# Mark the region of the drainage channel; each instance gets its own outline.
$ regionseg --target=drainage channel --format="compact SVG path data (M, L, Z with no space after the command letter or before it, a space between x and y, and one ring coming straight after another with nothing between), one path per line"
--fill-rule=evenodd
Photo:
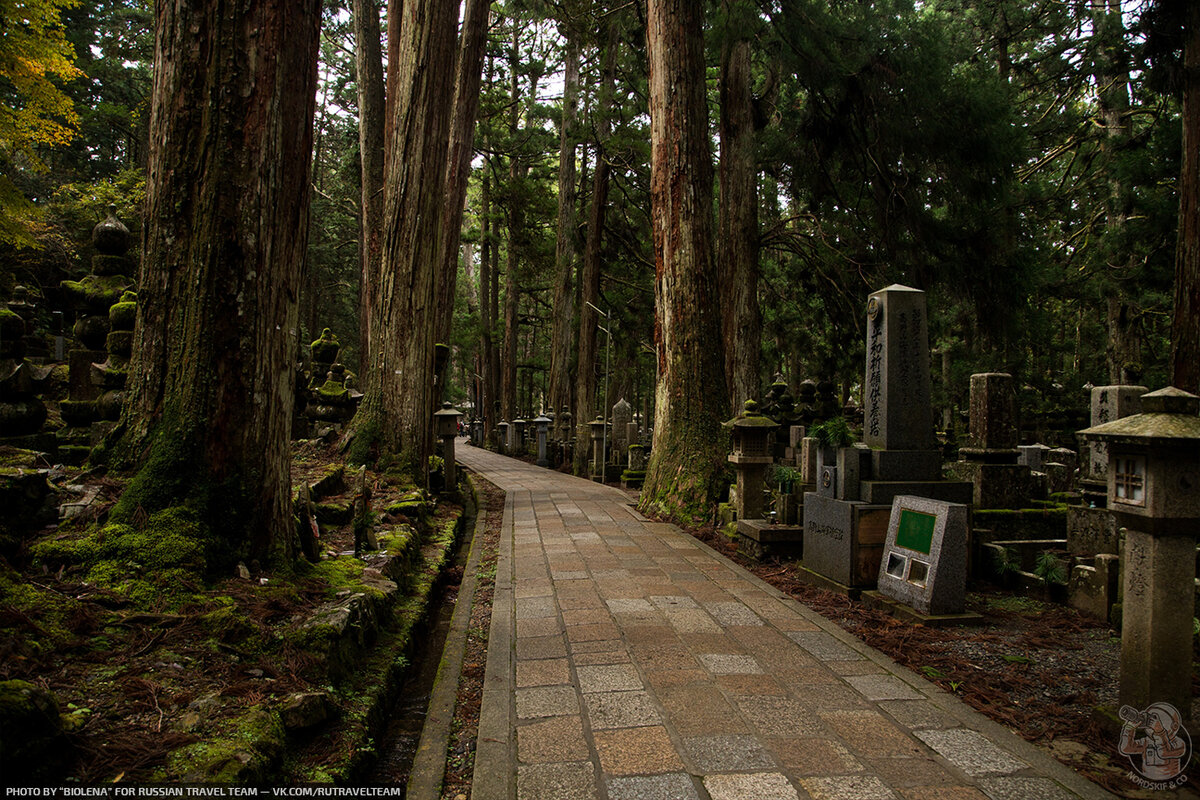
M366 781L366 785L385 785L406 787L425 722L431 694L438 670L473 537L476 509L470 508L464 523L464 534L456 548L453 564L443 572L443 586L437 598L437 609L431 609L426 620L413 637L422 644L414 648L406 678L390 716L388 728L379 746L379 760Z

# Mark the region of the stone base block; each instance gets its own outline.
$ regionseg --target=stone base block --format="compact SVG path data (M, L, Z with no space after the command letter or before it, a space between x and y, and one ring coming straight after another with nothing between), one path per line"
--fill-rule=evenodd
M897 600L890 598L875 590L862 592L861 599L868 606L885 612L896 618L907 622L919 624L929 627L944 627L952 625L961 625L982 624L985 619L981 614L972 611L950 614L923 614L910 606Z
M872 588L876 585L892 505L874 505L862 502L837 500L814 493L805 493L803 547L805 566L810 570L847 586Z
M1108 620L1113 603L1116 602L1120 573L1118 556L1114 554L1101 554L1095 556L1092 565L1078 564L1073 567L1070 578L1068 601L1071 606L1085 613L1102 620Z
M936 481L941 478L942 456L940 450L871 450L871 475L878 481Z
M993 509L1015 509L1028 507L1032 488L1030 468L1017 464L984 463L977 461L958 461L949 465L950 472L960 481L970 481L973 486L973 503L976 508Z
M803 554L804 531L803 526L772 524L765 519L738 520L736 531L739 552L751 558L760 559L773 557L792 558L801 558Z
M909 495L947 502L971 505L974 492L974 484L963 481L895 481L874 480L861 482L861 498L864 503L889 506L897 495Z

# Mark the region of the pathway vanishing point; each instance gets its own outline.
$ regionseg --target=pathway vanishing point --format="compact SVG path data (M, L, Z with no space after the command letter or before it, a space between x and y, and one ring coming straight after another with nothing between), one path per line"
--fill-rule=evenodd
M724 558L673 525L644 519L620 490L541 468L470 446L461 446L458 460L507 492L472 793L473 800L608 798L612 800L986 800L1111 797L1107 793L1004 728Z

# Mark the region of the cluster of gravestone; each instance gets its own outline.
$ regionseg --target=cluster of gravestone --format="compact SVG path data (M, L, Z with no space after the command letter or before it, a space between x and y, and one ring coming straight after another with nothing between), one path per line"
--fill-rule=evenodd
M296 367L296 387L293 411L293 439L326 438L337 435L355 414L362 395L355 387L355 377L337 360L342 346L329 328L325 328L319 338L311 343L307 367L302 360Z
M644 480L647 450L643 437L648 434L634 418L632 406L623 398L612 406L608 421L600 417L577 427L573 425L573 415L566 406L558 413L544 412L531 419L500 420L492 429L490 437L484 437L485 421L477 416L469 425L472 443L477 446L486 446L501 453L522 457L532 457L539 466L557 469L571 466L579 441L590 442L589 475L596 482L619 481L627 488L639 488ZM499 416L498 402L493 414Z
M137 310L133 276L137 265L128 255L130 231L111 213L91 231L95 249L90 272L79 280L66 280L41 299L19 285L0 314L0 445L38 454L45 464L81 464L119 421ZM70 336L63 322L71 320Z
M862 408L847 407L836 427L815 416L800 420L781 380L769 389L762 407L750 400L742 414L730 421L737 484L732 488L726 527L746 556L799 558L805 579L929 625L969 621L965 588L972 579L1004 580L1044 597L1059 598L1122 629L1121 702L1141 708L1159 699L1189 709L1192 617L1197 615L1196 538L1200 531L1200 398L1170 387L1154 393L1141 386L1091 387L1092 426L1077 432L1084 458L1068 448L1019 443L1016 388L1011 374L985 373L970 377L969 434L950 460L934 429L925 294L896 284L869 296L866 311L866 354ZM861 425L861 441L847 434Z

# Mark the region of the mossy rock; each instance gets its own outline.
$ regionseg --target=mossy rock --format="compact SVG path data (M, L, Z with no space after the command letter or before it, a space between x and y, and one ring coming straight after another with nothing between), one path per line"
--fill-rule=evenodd
M0 681L0 774L4 775L9 786L58 783L65 767L72 757L70 742L66 738L57 700L53 695L28 682L20 680Z
M0 337L5 341L12 341L25 335L25 322L19 315L9 309L4 307L0 307Z
M121 301L123 294L134 282L122 274L112 274L110 275L89 275L78 281L69 280L61 282L61 289L73 306L79 309L102 315L107 319L109 309L115 304Z
M221 729L222 735L218 738L208 738L172 752L168 758L167 775L160 776L162 780L201 784L218 784L242 786L251 786L265 783L276 774L282 765L286 741L284 729L276 712L256 707L237 719L223 721Z
M326 380L322 385L315 390L318 397L318 402L326 403L332 405L344 405L350 402L349 392L343 384L330 380Z
M82 317L77 320L72 330L74 337L82 343L88 350L101 350L105 347L106 339L110 329L107 316L92 315Z
M92 270L94 274L102 276L119 276L130 270L133 265L129 258L123 255L119 255L98 253L92 257Z
M352 522L353 512L353 504L351 500L342 502L320 503L315 505L315 515L319 523L335 525L344 525Z
M61 415L64 422L70 426L86 426L96 419L95 401L62 400L59 405Z
M115 331L132 331L135 326L137 305L136 300L132 301L124 300L133 292L124 292L122 300L110 307L108 315L111 328Z
M315 364L331 364L335 361L341 346L336 337L329 328L324 328L320 338L311 343L311 349L312 359Z

